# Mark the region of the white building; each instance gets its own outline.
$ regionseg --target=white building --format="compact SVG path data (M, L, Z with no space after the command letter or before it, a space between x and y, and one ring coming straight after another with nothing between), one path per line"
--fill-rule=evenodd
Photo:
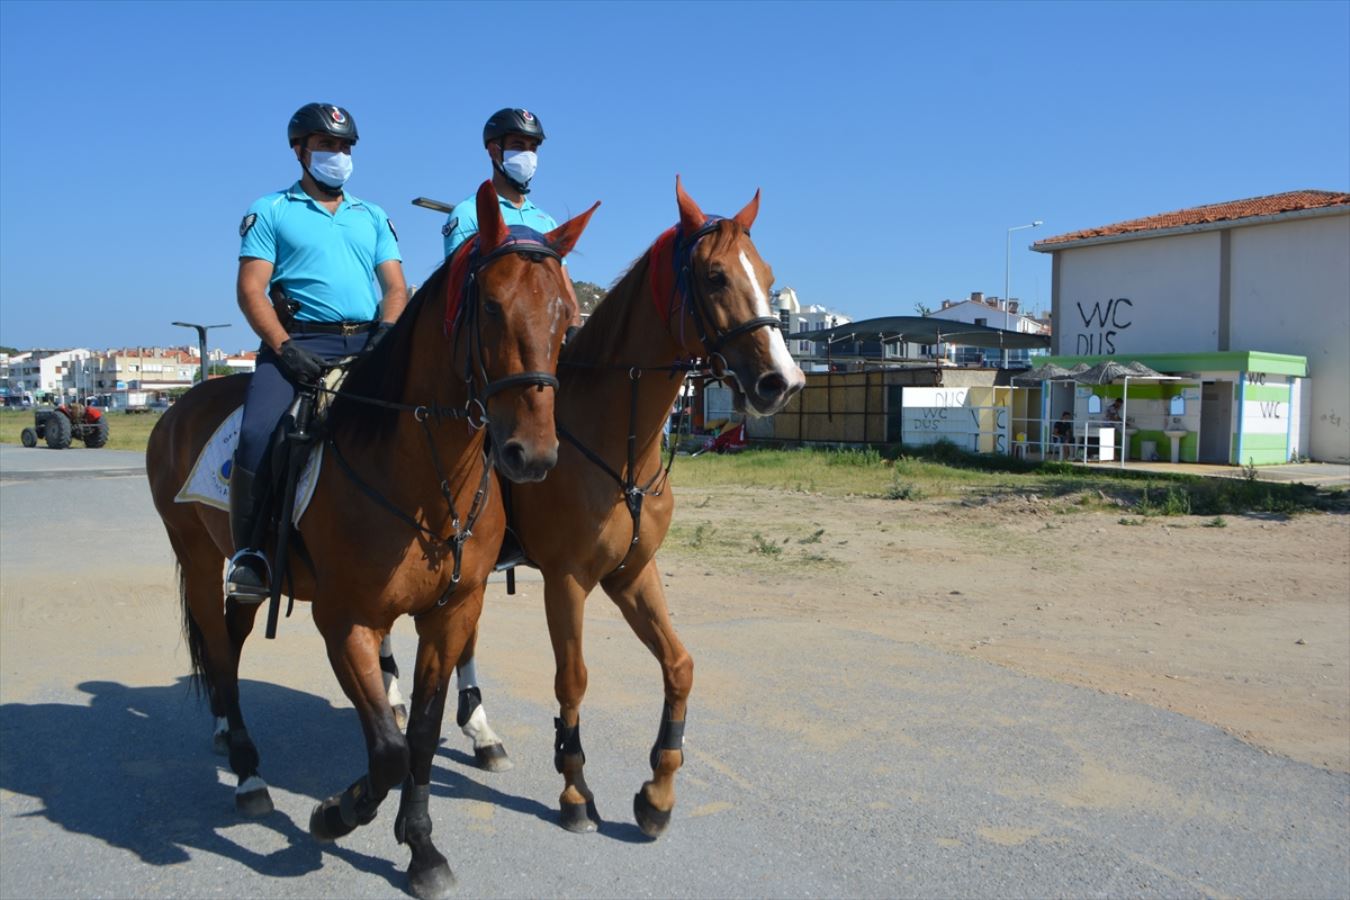
M0 376L6 396L38 396L44 394L63 394L73 371L92 355L90 350L78 348L60 351L39 349L9 356L0 366Z
M790 286L774 292L771 298L771 304L783 324L784 334L789 350L795 359L815 357L815 343L811 340L798 336L835 327L853 321L851 317L820 305L802 305L794 290Z
M1305 190L1187 209L1052 237L1034 244L1032 250L1052 254L1052 351L1058 360L1176 356L1179 373L1190 372L1216 402L1232 409L1236 462L1245 462L1249 454L1242 451L1244 410L1255 392L1272 390L1266 383L1253 381L1254 371L1239 370L1216 376L1204 374L1209 368L1226 369L1249 353L1306 358L1307 381L1300 383L1297 371L1288 371L1289 387L1279 389L1289 404L1287 452L1327 461L1350 462L1350 193Z
M979 325L1030 334L1046 334L1050 332L1050 322L1022 313L1018 299L986 298L982 292L972 292L968 300L960 301L943 300L940 309L927 313L928 317ZM945 355L958 365L976 364L988 357L996 362L999 351L970 347L945 347ZM1018 363L1029 360L1031 352L1025 349L1008 350L1008 363Z

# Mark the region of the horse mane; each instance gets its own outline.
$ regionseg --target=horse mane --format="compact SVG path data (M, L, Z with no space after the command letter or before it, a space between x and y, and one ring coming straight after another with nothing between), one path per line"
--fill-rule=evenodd
M359 401L353 397L369 398L394 403L405 402L404 394L410 362L414 328L422 307L444 293L450 268L450 260L446 259L414 294L392 328L372 351L361 357L354 365L342 384L329 412L328 423L333 433L344 432L358 443L367 443L390 436L402 411Z
M621 364L631 362L622 358L626 338L629 333L628 321L635 303L642 301L645 293L651 290L650 274L656 245L652 244L619 278L579 331L564 348L560 356L560 364L587 365ZM720 252L725 246L745 231L731 219L724 219L703 239L711 242L712 253ZM679 305L673 315L681 315L683 307Z
M603 300L597 305L581 328L565 345L560 355L560 368L568 364L591 364L618 363L628 329L627 324L634 302L640 301L643 292L648 289L648 274L652 249L648 248L612 286Z

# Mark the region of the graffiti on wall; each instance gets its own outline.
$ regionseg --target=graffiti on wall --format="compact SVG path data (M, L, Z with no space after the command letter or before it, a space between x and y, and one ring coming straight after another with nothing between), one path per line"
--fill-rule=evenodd
M1116 353L1115 338L1119 333L1130 328L1133 323L1133 303L1129 298L1109 298L1104 305L1099 301L1093 303L1087 310L1081 302L1075 302L1082 324L1082 330L1076 337L1076 355L1108 355Z

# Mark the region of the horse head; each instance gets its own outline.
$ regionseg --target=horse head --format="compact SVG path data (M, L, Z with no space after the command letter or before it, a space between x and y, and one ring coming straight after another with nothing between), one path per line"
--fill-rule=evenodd
M482 382L477 385L496 466L503 476L515 482L541 481L556 464L558 444L554 420L556 371L562 340L579 312L561 260L573 249L599 203L544 235L509 229L502 220L497 193L489 181L484 183L477 194L479 232L474 273L477 311L471 311L473 334L467 334L474 370Z
M779 411L804 385L805 377L790 354L769 301L768 290L774 280L772 269L760 256L750 236L750 228L758 212L759 193L731 219L709 218L684 190L677 175L676 194L680 216L679 243L675 251L681 262L684 294L698 333L677 335L685 340L687 353L708 356L716 374L726 376L737 410L765 417Z

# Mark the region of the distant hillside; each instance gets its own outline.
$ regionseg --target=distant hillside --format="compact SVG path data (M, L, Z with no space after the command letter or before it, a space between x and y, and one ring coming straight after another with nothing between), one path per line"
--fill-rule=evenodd
M598 285L587 281L573 281L573 285L582 314L590 314L607 294L606 290Z

